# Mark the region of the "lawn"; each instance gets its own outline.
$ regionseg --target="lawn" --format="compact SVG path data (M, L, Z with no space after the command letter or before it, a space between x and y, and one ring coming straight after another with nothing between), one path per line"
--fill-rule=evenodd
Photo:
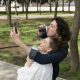
M54 11L50 12L46 11L42 11L41 14L42 15L53 15L55 12ZM62 11L58 11L58 14L74 14L74 11L69 12L67 11L62 12L64 11ZM34 12L30 11L32 12L28 12L28 15L40 15L40 12L36 12L32 11ZM6 12L0 12L0 16L6 15ZM25 12L18 12L19 15L25 15ZM15 12L12 12L12 15L16 15Z
M50 23L50 19L36 19L34 20L22 20L18 22L20 22L20 26L21 38L23 42L29 45L32 45L37 46L40 39L37 35L37 32L38 26L45 23L45 24L49 24ZM20 53L23 52L22 50L17 47L13 47L15 48L9 48L0 50L0 60L6 61L10 63L17 64L15 65L23 66L26 60L26 57L24 57L20 56ZM7 25L6 21L0 21L0 48L3 47L8 46L15 45L12 41L9 36L10 32L10 31L12 28ZM70 63L67 63L70 61L64 60L60 65L60 76L63 77L64 77L69 80L80 80L80 75L79 77L80 72L80 68L77 73L73 73L69 72L70 68ZM70 18L65 19L68 21L70 27L71 25L72 27L72 21L73 19L69 17ZM79 35L78 41L79 49L79 53L80 51L80 33ZM37 42L37 45L36 44Z

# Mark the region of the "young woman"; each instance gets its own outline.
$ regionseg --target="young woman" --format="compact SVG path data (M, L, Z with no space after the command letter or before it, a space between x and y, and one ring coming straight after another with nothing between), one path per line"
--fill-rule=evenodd
M55 17L57 18L53 18L49 27L47 33L47 36L43 36L46 35L46 34L41 33L43 32L38 32L42 35L39 35L43 38L48 36L49 37L53 38L54 40L54 38L58 39L60 43L59 48L57 51L53 52L50 52L53 54L48 54L44 55L37 51L33 49L30 49L20 40L19 35L19 31L17 35L14 30L10 32L12 33L10 34L12 39L13 39L14 43L21 47L25 52L24 56L25 55L29 55L29 58L33 60L38 63L43 64L47 64L52 63L53 67L53 78L52 76L53 79L51 80L56 80L57 75L58 77L59 71L59 63L67 56L68 52L68 42L70 39L70 33L69 28L67 23L64 19L60 17Z

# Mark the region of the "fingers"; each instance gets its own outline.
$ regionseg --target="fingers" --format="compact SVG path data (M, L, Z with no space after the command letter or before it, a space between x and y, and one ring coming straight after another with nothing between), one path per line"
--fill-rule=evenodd
M15 27L13 27L12 31L15 32Z
M14 37L12 36L16 34L15 32L15 28L13 28L10 32L10 37Z
M18 33L16 34L20 35L19 29L17 29L17 30Z
M18 29L17 31L18 33L15 32L15 28L14 26L10 33L10 37L13 39L14 38L20 38L20 33Z
M15 27L12 28L14 29L12 29L15 34L20 35L19 29L17 27L17 32L16 34Z
M10 36L11 38L14 34L14 31L12 30L11 29Z

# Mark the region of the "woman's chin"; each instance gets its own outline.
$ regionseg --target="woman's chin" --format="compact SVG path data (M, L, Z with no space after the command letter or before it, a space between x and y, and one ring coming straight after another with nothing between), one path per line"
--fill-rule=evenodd
M47 33L48 38L49 37L53 35L51 33Z
M41 51L41 49L42 48L38 47L38 50Z

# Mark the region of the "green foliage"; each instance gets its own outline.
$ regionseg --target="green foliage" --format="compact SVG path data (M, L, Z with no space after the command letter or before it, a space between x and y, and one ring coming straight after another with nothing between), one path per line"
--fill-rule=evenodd
M80 67L79 70L77 72L73 73L70 71L70 67L69 63L70 65L69 61L63 61L60 65L60 77L62 77L68 80L80 80L80 75L79 77L80 73Z
M23 66L26 61L26 57L21 57L14 55L14 52L6 51L0 51L0 60L3 60L7 62L12 63L19 66Z
M70 2L70 3L74 0L65 0L65 2Z

